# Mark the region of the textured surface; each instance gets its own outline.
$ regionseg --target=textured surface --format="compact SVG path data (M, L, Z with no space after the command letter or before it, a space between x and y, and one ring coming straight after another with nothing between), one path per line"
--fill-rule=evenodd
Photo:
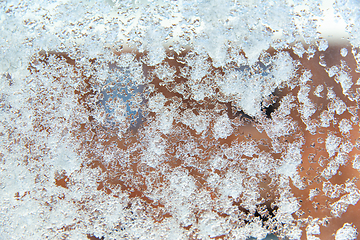
M290 239L356 239L359 226L359 198L360 144L358 111L360 98L358 33L356 24L358 5L355 1L336 1L328 9L316 3L303 4L299 1L109 1L8 1L0 3L0 120L0 239L163 239L263 239L267 236ZM321 30L330 9L338 17L349 40L326 36Z

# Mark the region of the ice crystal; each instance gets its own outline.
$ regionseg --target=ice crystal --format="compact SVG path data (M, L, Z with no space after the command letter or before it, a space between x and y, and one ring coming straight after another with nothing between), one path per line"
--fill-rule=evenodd
M346 223L345 223L342 228L338 229L336 233L335 238L337 240L353 240L357 238L358 233L356 229L352 224Z
M314 95L320 98L322 97L321 93L324 89L324 86L322 85L318 85L315 90L314 93Z
M342 57L346 57L348 53L348 50L346 48L342 48L340 51L340 53Z
M339 128L340 132L344 134L349 133L349 131L353 129L352 126L351 122L350 121L346 119L342 119L339 123Z
M339 200L335 202L330 205L331 211L332 214L336 217L340 217L347 209L349 205L354 205L358 202L360 198L360 194L359 190L352 181L346 181L344 190L347 194L342 196Z
M339 146L341 142L341 138L336 136L337 135L329 134L326 140L326 149L330 157L334 156L336 151L337 151L338 147Z
M356 239L359 222L350 223L360 198L359 185L356 177L360 169L359 150L359 79L360 59L357 2L344 0L327 3L292 1L245 1L225 0L203 1L120 1L116 0L94 1L28 1L10 0L0 2L0 173L0 239L164 239L209 239L213 238L236 239L263 238L274 235L289 239L328 239L332 233L336 239ZM332 11L346 26L350 40L336 43L320 29ZM323 228L329 221L345 225L337 231Z
M360 172L360 155L355 155L353 161L353 165L352 163L353 168L359 170Z
M318 42L318 50L321 51L326 51L328 47L328 41L325 39L320 39Z
M320 227L318 221L320 219L315 219L306 227L306 231L307 239L320 239L320 238L313 236L315 235L319 235L320 233Z

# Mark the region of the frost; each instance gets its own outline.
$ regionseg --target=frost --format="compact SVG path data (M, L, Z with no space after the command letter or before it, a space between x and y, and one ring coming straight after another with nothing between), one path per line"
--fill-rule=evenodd
M297 168L298 166L301 162L301 150L300 146L302 145L299 141L299 143L294 142L296 143L290 144L287 148L286 152L283 156L282 162L281 166L277 169L278 173L285 175L283 176L287 176L291 177L294 176L297 172Z
M157 65L155 70L154 72L160 80L164 81L165 82L173 82L174 80L174 76L176 72L176 69L173 67L169 66L169 64L165 64L163 65Z
M75 152L73 147L61 145L57 147L56 146L57 151L54 157L53 158L53 163L55 167L56 168L60 170L64 170L69 174L70 174L75 171L80 169L80 164L81 162L78 156Z
M299 56L301 58L302 58L304 53L305 53L305 50L301 42L297 42L292 48L295 54Z
M353 160L352 163L353 168L359 171L360 171L360 155L355 155Z
M331 100L331 101L328 105L328 110L331 112L336 112L336 114L340 115L344 113L346 111L347 107L345 103L338 97L337 98L335 93L332 89L328 89L328 91L327 98Z
M232 143L231 147L224 149L224 153L227 158L230 159L236 159L240 158L244 156L250 157L254 157L254 155L259 155L259 149L256 142L254 141L244 141L239 144L240 143L234 142Z
M304 119L308 119L310 117L316 112L316 108L315 104L311 102L310 98L308 96L310 91L310 87L307 85L302 85L298 93L298 99L301 104L300 107L299 111Z
M340 83L343 90L343 93L346 95L348 91L351 87L353 84L351 75L347 72L343 70L342 70L338 72L335 77L335 81L338 83Z
M335 98L336 96L336 95L332 88L327 88L327 99L331 99L331 100Z
M325 39L320 39L318 42L318 50L321 51L326 51L328 48L328 41Z
M296 107L296 104L294 103L295 99L295 97L289 94L283 97L280 103L280 105L277 111L276 112L276 116L280 117L284 117L288 116L291 112L292 108Z
M340 152L345 153L350 153L353 149L354 146L353 145L350 141L343 141L343 142L340 147Z
M289 239L293 240L301 238L302 232L302 231L299 226L291 226L287 232L286 235Z
M220 185L220 189L219 189L222 194L226 196L229 196L235 199L239 198L245 189L244 190L243 182L244 178L242 173L236 172L231 171L226 174L225 178L221 181Z
M307 58L309 60L315 56L316 50L315 46L314 45L310 45L306 51L307 55L308 55Z
M322 176L326 179L329 179L337 173L340 166L345 164L346 163L348 159L348 155L343 153L338 153L334 159L330 160L329 164L326 167L322 172Z
M162 132L165 134L169 134L171 132L173 125L174 118L178 117L177 116L177 113L173 111L166 109L164 111L158 115L158 119L157 121L158 125L157 128Z
M333 66L325 71L329 72L328 73L329 77L333 77L334 76L339 72L339 68L337 66Z
M284 52L282 52L277 55L273 61L274 67L274 76L275 82L277 86L283 83L289 82L294 75L294 74L295 69L294 62L288 53Z
M175 192L174 193L183 197L188 197L192 194L193 194L196 188L195 187L195 183L192 177L191 177L187 174L184 172L176 172L174 173L173 173L170 179L170 189Z
M339 123L339 129L342 134L347 134L351 131L350 130L354 129L352 128L352 124L349 120L345 119L342 119Z
M336 151L337 151L339 144L340 146L341 138L336 136L330 133L326 139L326 149L330 157L334 156Z
M263 126L267 134L270 138L275 139L275 138L288 135L296 129L296 124L291 118L287 117L274 116L272 121L265 122L264 126Z
M344 186L335 184L336 185L331 184L331 182L327 181L325 182L323 182L323 187L322 191L323 191L325 195L331 198L336 198L340 197L341 194L343 194L343 190Z
M321 95L321 93L324 89L324 86L322 85L318 85L315 90L314 93L314 95L320 98L324 96Z
M333 4L282 0L276 2L268 1L122 1L116 0L96 1L28 1L10 0L0 2L0 117L0 214L0 239L20 239L24 236L30 239L199 239L220 238L233 239L264 238L268 235L291 239L319 239L321 221L318 214L332 222L332 217L344 216L343 222L349 222L345 212L350 204L357 206L360 196L355 179L342 182L350 174L348 161L352 159L352 168L359 170L358 139L350 134L357 132L358 89L354 88L352 79L358 79L358 69L354 69L354 60L359 64L357 15L358 4L353 1L337 1ZM326 5L347 26L352 46L347 44L338 46L320 30L326 18ZM353 225L345 224L336 235L337 239L347 234ZM326 74L335 81L325 81Z
M212 158L211 165L214 169L218 169L220 170L224 168L226 166L227 162L227 161L220 156L215 156Z
M211 117L205 112L201 112L197 115L190 110L188 110L183 113L181 117L181 122L188 126L192 129L196 131L197 134L199 134L207 130L208 127L210 123Z
M275 168L274 159L268 155L266 154L259 154L261 155L257 158L253 158L252 164L248 164L248 168L247 171L249 176L253 176L259 173L262 174L271 174L271 171Z
M307 239L321 239L319 238L318 238L312 235L319 235L320 233L320 229L319 222L318 224L319 219L315 219L313 220L312 220L306 228L306 231Z
M280 199L282 200L279 207L277 218L279 218L279 220L285 223L287 222L291 222L293 218L291 214L298 210L300 207L300 206L297 200L293 197L286 199Z
M253 237L257 239L264 239L268 233L268 231L262 226L260 221L256 221L251 223L247 226L246 226L245 230L249 236Z
M330 205L331 210L331 214L336 217L340 217L347 209L349 205L354 205L358 202L360 198L360 194L359 190L356 186L352 181L346 181L344 191L348 194L343 195L339 200L335 202Z
M159 165L163 160L163 156L165 153L165 149L167 148L166 139L165 139L158 134L149 134L147 141L144 141L145 149L146 149L143 154L142 157L142 161L146 163L148 165L152 167L155 167Z
M233 131L233 126L232 128L230 120L227 115L224 114L218 118L214 124L213 132L216 139L221 138L226 138L231 135Z
M348 53L348 50L346 48L342 48L340 51L340 53L342 57L346 57Z
M161 93L158 94L154 96L149 99L149 110L154 111L152 112L157 112L157 113L161 111L162 110L164 106L167 101L167 100L163 94Z
M357 230L352 224L348 223L344 223L343 227L337 230L337 231L335 235L335 239L338 240L354 240L356 239L358 234Z
M304 71L304 72L300 78L300 89L298 92L297 97L300 104L299 108L298 110L301 115L301 117L304 122L307 126L311 128L308 120L316 111L316 106L313 102L312 104L310 97L309 99L309 95L311 88L308 84L305 84L310 81L311 81L311 79L312 75L310 71Z
M309 192L309 200L312 201L314 197L318 195L320 193L319 189L315 188L317 189L310 189Z
M210 238L214 238L223 235L227 234L229 231L230 225L224 220L220 218L214 213L206 213L208 214L203 214L203 215L200 219L200 221L199 226L201 235L206 238L206 237L210 236Z

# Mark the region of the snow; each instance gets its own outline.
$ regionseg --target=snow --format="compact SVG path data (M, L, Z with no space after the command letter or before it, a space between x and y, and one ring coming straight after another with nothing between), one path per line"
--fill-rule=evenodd
M229 231L231 225L224 220L220 218L214 213L210 212L210 213L203 214L203 215L200 219L199 227L200 231L200 234L204 237L210 236L210 238L213 238L218 237L222 235L226 235Z
M200 134L207 130L209 126L211 118L211 116L204 111L201 111L197 116L193 111L189 110L186 110L188 111L184 111L181 115L181 122L192 129L196 131L197 134Z
M336 240L355 240L358 234L357 230L353 225L353 224L348 223L344 223L343 227L338 229L336 232L335 237Z
M328 41L325 39L320 39L318 42L318 50L321 51L326 51L328 48Z
M348 53L348 50L345 48L341 48L340 53L342 57L346 57Z
M163 110L165 103L168 101L162 93L159 93L149 99L149 104L148 102L149 108L149 110L154 112L158 113Z
M349 90L353 84L351 75L347 72L343 70L342 70L338 72L335 77L335 81L340 84L343 90L343 93L346 94Z
M244 186L243 179L244 181L243 174L242 174L236 171L230 171L226 174L225 178L222 179L219 188L220 186L220 192L225 196L229 196L233 198L234 199L238 199L245 189L244 190Z
M330 157L334 156L341 142L341 138L333 134L329 134L327 138L326 139L326 144L325 142L327 153L328 151L329 157Z
M217 119L214 124L213 131L214 136L216 139L221 138L226 138L232 134L233 130L230 120L228 117L228 115L224 114Z
M352 123L347 119L342 119L339 123L339 129L342 134L347 134L351 131L350 130L354 129L352 127Z
M359 190L356 186L352 181L347 181L345 184L344 192L348 194L343 195L339 200L331 204L330 205L331 210L331 214L336 217L340 217L344 212L346 212L349 205L356 205L357 203L360 199L360 194Z
M301 42L297 42L292 48L295 54L299 56L301 58L302 58L304 53L305 53L305 50Z
M314 92L314 95L320 98L324 96L321 95L321 93L324 89L324 86L320 84L320 85L317 86Z
M308 97L309 95L310 89L311 89L309 85L302 85L298 93L298 100L301 104L299 110L298 110L301 114L302 118L307 119L309 119L316 111L316 106L315 104L311 102L310 98Z
M321 192L317 189L310 189L309 192L309 200L312 201L313 200L315 196L316 196Z
M360 155L355 155L353 160L352 163L353 168L359 171L360 171Z
M320 219L316 218L312 220L306 228L306 231L307 239L321 239L319 238L318 238L312 235L319 235L320 233L320 227L318 222L319 220Z
M323 3L294 1L241 1L231 0L201 1L77 1L10 0L0 2L0 117L0 229L0 239L20 239L26 236L30 239L85 239L90 236L102 239L206 239L213 238L262 239L271 234L292 239L301 239L305 233L308 239L318 239L321 222L312 211L306 216L301 215L304 198L321 201L332 217L344 216L350 204L357 206L360 194L354 179L346 179L350 167L360 171L360 160L355 149L358 145L351 135L358 130L356 89L353 80L358 78L351 59L359 63L359 55L358 4L353 1L336 1L328 7L345 23L351 45L340 46L340 63L326 60L335 45L320 30L324 21ZM315 141L316 154L327 155L318 167L313 164L305 170L309 147ZM345 223L336 233L335 239L355 239L357 234L354 224ZM322 189L311 185L313 168L322 183ZM318 69L325 70L332 81L325 82L318 78ZM296 197L299 189L310 193ZM316 141L315 136L326 141Z

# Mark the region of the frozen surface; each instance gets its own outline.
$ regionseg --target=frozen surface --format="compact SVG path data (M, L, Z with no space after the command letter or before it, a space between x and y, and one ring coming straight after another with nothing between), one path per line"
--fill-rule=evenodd
M358 234L357 230L352 224L346 223L345 223L342 228L338 229L336 233L335 238L337 240L351 240L356 239Z
M280 239L356 239L359 226L358 214L360 195L359 185L360 157L359 119L358 112L360 96L359 79L360 60L358 19L359 3L350 0L333 1L334 4L282 0L278 1L129 1L105 0L23 1L9 0L0 2L0 239L139 239L262 239L276 236ZM333 12L344 25L350 40L335 41L320 31L327 12Z

